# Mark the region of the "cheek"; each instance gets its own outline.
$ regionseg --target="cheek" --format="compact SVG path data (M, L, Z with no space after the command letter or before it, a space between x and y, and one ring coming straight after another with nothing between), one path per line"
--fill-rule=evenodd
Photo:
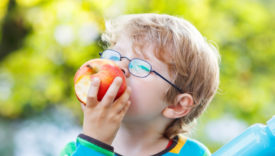
M168 86L164 83L163 83L156 78L152 76L148 76L147 78L133 78L129 83L129 84L132 89L132 93L131 98L132 104L129 110L129 113L133 113L137 115L140 114L138 115L144 114L142 115L149 114L160 113L163 109L164 108L163 103L163 99L166 92L169 86Z

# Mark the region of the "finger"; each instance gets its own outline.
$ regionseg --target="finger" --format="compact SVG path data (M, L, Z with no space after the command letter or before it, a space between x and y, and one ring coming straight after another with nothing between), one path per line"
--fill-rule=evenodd
M96 77L92 79L90 87L88 91L87 102L87 107L93 107L97 104L98 100L97 102L97 96L100 84L100 79Z
M115 104L114 105L115 108L116 106L116 110L119 112L124 108L128 101L130 97L131 92L131 88L129 87L127 87L127 89L119 99L117 99Z
M131 104L131 101L128 101L126 105L125 104L125 108L124 106L123 109L119 112L119 116L122 118L119 120L122 120L129 108Z
M116 96L122 82L122 79L120 77L116 77L108 89L102 100L102 105L107 106L109 106L114 100Z

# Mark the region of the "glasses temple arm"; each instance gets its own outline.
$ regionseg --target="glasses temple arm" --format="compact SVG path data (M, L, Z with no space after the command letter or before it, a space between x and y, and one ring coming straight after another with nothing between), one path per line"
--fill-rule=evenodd
M171 85L181 93L183 93L183 91L174 84L165 78L157 72L153 70L152 72L153 72L159 76L160 77Z

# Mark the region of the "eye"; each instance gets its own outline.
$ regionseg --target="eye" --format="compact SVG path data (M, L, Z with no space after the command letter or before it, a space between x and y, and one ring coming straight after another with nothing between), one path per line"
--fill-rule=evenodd
M138 69L143 71L150 72L151 67L150 64L142 60L138 59L134 59L132 62L133 66L135 66L135 68L139 68Z
M149 64L146 62L142 60L137 59L133 59L130 63L129 65L129 69L131 73L139 77L143 77L147 76L150 72L151 68L150 64Z
M115 61L120 61L120 58L116 56L110 56L108 59Z
M110 50L105 50L102 55L101 58L106 59L112 60L115 61L120 61L120 54L114 51Z
M151 71L150 70L149 67L141 64L142 65L138 65L139 68L147 72Z

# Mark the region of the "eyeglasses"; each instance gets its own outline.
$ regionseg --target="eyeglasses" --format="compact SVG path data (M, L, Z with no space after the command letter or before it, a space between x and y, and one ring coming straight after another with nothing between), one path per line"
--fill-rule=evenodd
M137 77L144 78L148 76L149 74L153 72L175 88L175 89L181 93L183 93L183 91L178 87L174 84L168 80L160 74L154 70L152 68L151 64L144 60L137 58L130 59L124 56L120 56L122 55L120 53L116 51L111 49L108 49L98 54L104 59L108 59L114 61L121 61L122 58L127 58L125 59L129 60L128 69L131 74Z

